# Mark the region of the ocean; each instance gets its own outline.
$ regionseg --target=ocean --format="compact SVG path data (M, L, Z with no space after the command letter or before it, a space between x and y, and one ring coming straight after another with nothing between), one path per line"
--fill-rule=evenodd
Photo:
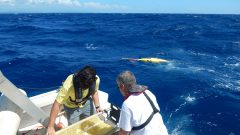
M156 96L161 109L161 113L170 135L240 135L240 15L174 14L83 14L0 14L0 69L6 77L18 87L24 89L27 93L29 97L56 89L62 84L66 77L86 65L90 65L97 69L97 73L101 79L100 89L109 94L109 101L121 107L123 99L116 85L116 77L122 70L130 70L136 75L138 84L147 85ZM147 57L153 57L165 59L169 61L168 63L162 63L158 64L135 61L124 60L121 58L144 58Z

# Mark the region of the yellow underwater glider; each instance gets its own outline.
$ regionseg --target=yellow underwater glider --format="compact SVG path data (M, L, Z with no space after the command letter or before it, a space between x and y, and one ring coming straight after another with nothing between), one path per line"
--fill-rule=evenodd
M156 63L169 62L168 60L157 58L138 58L140 59L132 58L121 58L125 60L139 61L152 63Z

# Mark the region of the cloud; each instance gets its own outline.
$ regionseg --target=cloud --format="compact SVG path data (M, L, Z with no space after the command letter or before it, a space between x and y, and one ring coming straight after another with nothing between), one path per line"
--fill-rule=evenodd
M25 4L30 5L35 5L39 4L46 5L55 5L72 6L85 8L98 9L124 9L127 7L125 6L114 4L107 4L96 2L90 1L92 2L81 2L78 0L25 0ZM4 0L7 1L11 1L9 0Z
M81 6L80 2L77 0L58 0L58 3L61 4L66 5L70 5Z
M0 0L0 4L5 4L13 6L15 5L15 0Z
M96 2L85 2L84 4L83 2L83 7L89 8L102 9L124 9L127 7L125 6L113 4L104 4Z
M80 2L77 0L26 0L26 1L25 3L29 5L35 5L39 4L52 5L57 4L62 5L66 5L70 6L68 5L73 6L81 6Z
M83 2L79 0L0 0L0 6L4 6L5 8L11 6L16 8L17 9L26 9L33 8L37 10L46 9L51 9L51 11L53 11L60 8L68 10L93 10L97 11L98 10L102 11L119 10L123 10L127 9L127 7L123 5L114 4L100 3L101 2L87 1Z

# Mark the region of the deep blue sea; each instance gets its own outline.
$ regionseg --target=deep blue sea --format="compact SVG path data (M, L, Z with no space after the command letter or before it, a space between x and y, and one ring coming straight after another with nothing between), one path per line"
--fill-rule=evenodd
M161 109L161 113L168 129L171 135L240 135L240 15L211 15L189 14L0 14L0 69L6 77L18 87L23 89L27 92L28 96L32 96L53 90L59 87L69 74L73 73L79 69L86 65L91 65L96 68L97 72L101 79L100 89L109 93L109 101L121 106L123 99L118 89L117 89L115 80L117 75L124 70L129 70L136 74L138 84L148 85L149 88L156 96ZM121 58L141 58L144 57L155 57L168 60L171 62L158 64L137 62L125 60Z

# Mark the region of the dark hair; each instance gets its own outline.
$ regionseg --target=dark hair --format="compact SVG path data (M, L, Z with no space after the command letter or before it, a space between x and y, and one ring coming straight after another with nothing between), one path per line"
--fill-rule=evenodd
M93 67L89 66L86 66L80 70L74 75L77 82L79 83L80 87L80 88L84 89L88 88L92 85L95 80L96 82L96 71Z

